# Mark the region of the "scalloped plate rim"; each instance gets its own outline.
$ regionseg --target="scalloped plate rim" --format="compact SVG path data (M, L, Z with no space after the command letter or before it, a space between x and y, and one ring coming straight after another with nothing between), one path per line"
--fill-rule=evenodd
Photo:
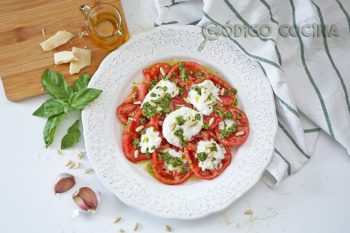
M253 187L259 182L262 176L272 157L274 149L275 141L273 139L273 144L267 159L264 165L264 169L258 172L257 178L249 184L247 188L243 191L233 200L206 213L199 215L187 216L183 216L174 214L172 215L170 214L166 215L155 212L136 204L128 199L123 197L119 196L117 191L112 188L108 182L106 177L103 176L98 169L95 169L97 165L94 164L92 156L89 152L89 147L86 139L89 133L84 126L84 132L83 132L86 148L88 158L92 165L98 178L108 190L115 194L121 201L127 205L135 208L144 212L146 212L158 217L172 219L187 220L203 218L215 213L217 213L227 208L249 191ZM162 26L147 32L144 32L132 37L132 38L122 45L119 49L127 46L133 43L139 39L148 35L150 35L156 31L161 30L172 29L185 30L198 30L198 27L190 25L182 26L170 25L172 26ZM96 74L98 74L115 55L119 50L114 50L107 56L106 56L93 76L90 83L89 82L89 87L93 87L96 80ZM274 138L276 136L277 128L277 123L276 108L274 104L271 106L271 110L274 114L273 131ZM82 116L82 120L83 126L87 124L87 119L88 111L83 109ZM269 85L269 91L270 95L269 98L273 100L273 93L271 88ZM261 69L256 69L260 76L264 76L264 75ZM238 47L242 54L244 54ZM247 58L248 60L251 58Z

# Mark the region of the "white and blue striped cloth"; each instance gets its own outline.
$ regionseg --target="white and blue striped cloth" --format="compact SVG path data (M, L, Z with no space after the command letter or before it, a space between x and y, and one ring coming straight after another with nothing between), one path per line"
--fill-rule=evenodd
M277 132L275 153L264 175L264 180L270 185L275 185L291 174L297 171L309 160L313 153L315 143L320 130L326 132L350 152L350 106L349 101L350 73L350 0L344 0L215 0L155 0L158 13L155 26L170 24L196 24L200 26L209 21L213 22L222 27L228 23L243 25L248 28L256 24L270 24L273 33L268 37L229 37L231 41L247 55L257 61L265 73L270 82L275 95L275 101L279 123ZM314 24L322 25L336 25L338 36L328 37L319 30L319 37L306 37L297 29L295 36L281 36L278 32L278 28L282 25L290 25L293 30L299 25ZM332 154L328 156L336 156Z

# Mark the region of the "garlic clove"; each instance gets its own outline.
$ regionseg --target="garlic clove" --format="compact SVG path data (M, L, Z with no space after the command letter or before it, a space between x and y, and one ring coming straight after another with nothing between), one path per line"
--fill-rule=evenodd
M54 190L55 194L59 193L63 193L67 191L72 188L75 184L75 180L74 176L68 173L60 173L57 178L54 186Z
M79 189L73 194L73 199L76 204L82 211L86 211L90 212L90 211L94 212L97 208L99 203L99 197L91 188L87 187L83 187Z

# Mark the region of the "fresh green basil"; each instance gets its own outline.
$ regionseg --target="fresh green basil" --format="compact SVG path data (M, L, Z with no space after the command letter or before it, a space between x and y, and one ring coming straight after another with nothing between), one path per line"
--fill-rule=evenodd
M41 117L48 118L58 115L64 112L68 112L68 104L61 100L52 98L43 103L33 114L35 116Z
M80 120L77 120L68 130L66 134L63 138L61 142L61 149L65 149L71 147L78 142L81 136L81 133L79 127Z
M45 70L43 74L42 75L42 85L45 91L53 97L59 99L63 100L68 101L72 95L73 92L71 87L69 86L65 80L64 76L54 71L49 70Z
M42 75L42 85L45 91L54 98L48 100L39 107L33 114L34 116L43 117L48 119L43 131L45 145L48 146L53 142L56 129L66 115L73 110L81 110L99 96L103 91L87 87L91 77L86 73L81 74L78 79L74 82L72 86L69 87L63 75L54 71L49 70L45 70ZM67 134L63 138L61 142L61 148L65 149L72 146L79 141L81 134L79 127L79 121L76 121L68 130Z
M88 84L90 80L90 75L86 73L82 73L84 74L81 74L77 80L75 80L72 86L73 91L76 92L77 92L83 89L87 88Z
M102 91L97 89L91 88L86 88L84 89L83 89L78 92L74 93L74 94L71 101L71 107L77 110L81 110L86 106L96 99L101 93Z
M57 126L61 123L66 114L62 113L62 114L52 117L48 119L46 125L45 125L43 134L44 136L44 140L46 147L52 144L56 130Z

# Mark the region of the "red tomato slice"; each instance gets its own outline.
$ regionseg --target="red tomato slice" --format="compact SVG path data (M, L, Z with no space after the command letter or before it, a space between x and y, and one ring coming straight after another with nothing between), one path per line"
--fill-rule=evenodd
M222 88L224 88L230 91L232 89L230 85L225 81L217 76L213 74L209 74L208 77L209 81L210 80L221 87Z
M203 119L204 123L208 125L210 130L211 130L215 129L220 122L221 122L221 118L218 116L216 112L212 112L209 116L203 116ZM214 119L211 125L209 127L209 123L212 118Z
M143 72L145 79L145 83L149 85L151 82L151 80L160 80L160 79L165 76L161 73L160 68L162 68L165 72L165 74L168 74L172 66L166 63L157 63L148 68L143 70Z
M165 165L165 161L161 158L158 155L159 152L154 152L152 155L152 164L154 172L155 177L161 182L165 184L171 185L175 185L180 184L184 182L190 178L192 174L192 172L189 168L187 172L177 171L170 171L166 169ZM169 144L164 144L159 151L161 151L166 148L170 148Z
M125 155L126 158L130 161L134 163L145 160L149 160L151 157L144 154L139 150L138 149L138 154L136 158L135 156L135 152L137 149L133 146L133 142L135 138L140 138L140 134L139 134L132 132L124 132L123 137L123 148Z
M154 127L155 129L156 130L161 133L162 129L162 123L165 117L163 115L159 114L159 115L154 116L150 118L149 122L145 125L145 128Z
M183 87L190 88L192 83L197 83L201 82L208 77L208 75L204 68L200 65L194 62L179 62L182 63L186 71L187 77L188 75L188 80L183 80L180 74L179 63L175 64L170 70L168 75L172 81L176 82L178 86ZM195 75L201 72L201 76L196 77L198 76Z
M116 113L122 123L127 123L129 117L135 110L139 108L139 105L136 105L132 103L125 103L121 105L116 109Z
M236 122L238 125L237 130L236 132L229 135L225 139L221 138L219 127L216 128L215 132L218 139L223 145L230 146L238 146L244 143L248 136L250 131L249 124L248 120L244 112L237 108L230 108L232 109L227 109L232 112L233 117L232 120ZM245 134L236 137L236 133L241 131Z
M195 156L197 148L196 145L198 141L203 140L208 140L213 139L217 141L216 137L212 137L210 132L204 132L206 133L202 134L202 138L196 138L195 143L191 142L184 150L185 154L185 157L190 161L190 165L191 169L195 175L201 179L211 180L212 179L218 176L223 173L223 172L231 162L232 158L232 155L229 147L228 146L224 146L225 150L226 150L225 157L222 161L222 165L220 169L214 168L216 169L202 171L202 169L198 166L199 161Z
M220 94L219 97L221 100L222 101L218 101L218 106L231 107L233 107L233 105L235 101L235 96L236 96L232 91L232 87L225 81L217 76L216 76L213 74L209 74L209 75L208 79L210 80L220 88L220 92L222 88L226 89L227 94L223 95Z
M117 116L118 116L122 123L126 123L128 119L128 118L135 110L139 109L141 105L139 104L135 104L135 102L142 102L146 95L147 95L148 91L147 85L144 83L140 83L132 92L125 101L125 102L118 107L116 111Z

